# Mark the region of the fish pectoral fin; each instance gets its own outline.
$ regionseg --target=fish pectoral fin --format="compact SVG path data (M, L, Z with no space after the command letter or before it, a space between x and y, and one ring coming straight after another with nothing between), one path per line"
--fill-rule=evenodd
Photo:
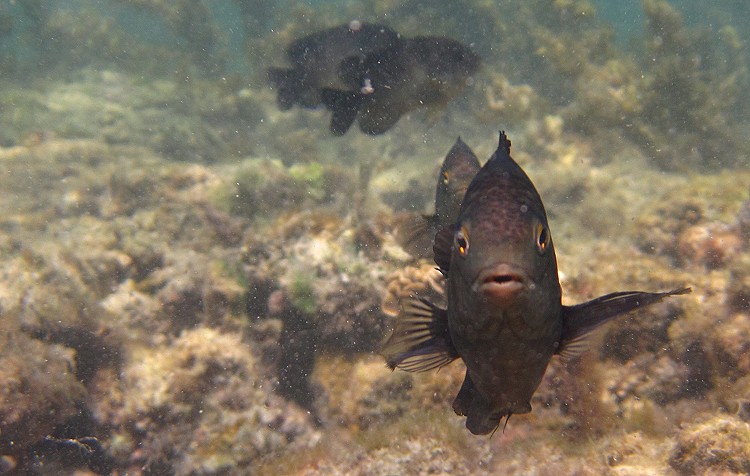
M437 215L423 215L412 215L408 220L404 220L398 228L398 237L400 242L405 245L408 246L423 239L429 232L429 230L437 220Z
M333 112L330 124L330 131L335 135L340 136L347 132L355 120L361 104L361 95L357 92L333 90L334 89L323 89L321 92L321 99L326 108Z
M571 360L590 349L589 340L589 334L587 333L570 340L561 339L561 343L556 352L562 360L566 362Z
M447 311L435 305L424 299L413 298L406 301L405 305L397 319L393 332L383 346L381 353L385 357L388 367L392 369L398 368L410 372L420 372L443 367L459 357L450 337L448 326Z
M453 230L454 226L449 226L447 227L442 227L435 235L433 247L434 260L438 267L440 272L446 277L450 267L451 251L453 240Z
M413 256L418 257L429 257L432 250L432 241L433 237L432 233L438 226L438 217L435 215L422 215L413 214L400 220L397 226L397 240L404 250Z
M691 292L691 288L685 287L666 292L654 293L634 291L618 292L605 295L584 303L572 306L562 306L562 319L563 323L561 340L556 353L567 359L574 357L587 349L586 338L590 332L599 326L617 317L636 309L657 303L670 296L687 294Z

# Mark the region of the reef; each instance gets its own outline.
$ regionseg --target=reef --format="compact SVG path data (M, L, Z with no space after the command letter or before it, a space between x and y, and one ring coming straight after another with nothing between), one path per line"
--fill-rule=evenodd
M643 1L644 31L624 46L588 0L440 3L406 1L293 5L288 2L141 1L82 2L80 12L38 1L0 3L0 341L0 474L620 474L747 474L750 316L750 227L747 42L750 32L719 7L700 6L712 29L665 0ZM484 161L491 153L500 127L512 136L514 156L536 183L549 211L566 305L619 289L663 290L689 285L694 293L611 323L588 342L589 352L569 362L554 360L532 402L533 413L514 417L490 439L471 437L450 408L466 369L458 362L425 375L390 371L377 352L405 298L415 295L441 300L444 281L431 259L401 246L397 235L406 218L430 212L439 165L458 134ZM464 94L435 115L408 113L384 136L329 137L324 111L279 112L264 70L280 61L291 39L355 19L386 24L409 35L441 34L471 45L485 66L467 83ZM128 22L144 20L142 33Z
M676 443L670 456L670 465L681 474L702 474L724 472L739 474L747 473L750 469L750 454L748 450L750 446L750 426L745 422L730 418L716 418L706 422L692 425L679 431Z

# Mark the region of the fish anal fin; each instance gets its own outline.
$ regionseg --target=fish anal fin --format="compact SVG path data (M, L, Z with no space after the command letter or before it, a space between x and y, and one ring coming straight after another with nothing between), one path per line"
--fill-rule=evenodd
M333 89L322 89L320 94L321 100L327 109L332 112L332 116L330 124L330 132L338 136L345 134L351 126L355 120L361 104L361 95L356 92L335 90Z
M561 339L556 353L567 359L573 358L587 349L587 337L589 333L601 325L615 318L626 314L631 311L657 303L670 296L687 294L691 292L690 288L685 287L665 292L654 293L635 291L618 292L605 295L584 303L572 306L562 306L562 319L563 323Z
M384 95L377 95L374 93L362 108L359 117L359 126L362 131L369 135L378 135L383 133L395 125L404 113L408 111L403 104L398 101L399 98L392 98L390 94Z
M467 416L466 426L472 434L479 435L492 435L497 430L502 419L506 418L506 426L512 412L509 410L496 410L485 397L483 397L474 384L467 369L463 383L452 405L454 411L458 416ZM530 405L527 412L530 411Z
M440 368L458 358L458 354L450 338L447 316L447 311L435 305L424 299L411 298L406 301L403 309L396 321L395 327L391 335L384 344L381 352L385 359L389 368L394 369L398 368L409 372L420 372Z
M455 413L460 416L466 416L470 410L473 402L478 393L473 383L467 370L461 387L453 402L452 407Z

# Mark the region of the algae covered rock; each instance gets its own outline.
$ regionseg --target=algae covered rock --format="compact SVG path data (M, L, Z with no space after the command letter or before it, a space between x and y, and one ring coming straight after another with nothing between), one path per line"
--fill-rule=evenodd
M79 404L85 399L86 393L84 387L77 379L75 373L75 351L60 345L48 345L36 340L20 337L0 341L0 421L2 425L0 436L0 454L16 454L24 452L30 444L40 441L55 430L57 426L62 424L79 413Z
M680 430L677 436L677 442L672 451L669 462L671 466L681 474L748 474L750 470L750 425L733 417L727 416L720 416L703 423L692 424Z
M60 273L50 270L39 270L21 258L4 260L4 268L0 273L0 321L2 325L0 336L0 455L22 456L30 445L53 433L57 427L78 414L80 406L87 396L86 390L76 374L78 353L74 348L55 342L46 335L42 338L33 338L39 333L48 334L53 332L55 324L75 326L76 318L66 319L65 323L55 318L57 310L66 309L77 314L80 310L65 292L75 290L75 285L56 290L50 283L61 278ZM47 280L47 285L34 283L41 278Z
M254 356L237 335L202 327L185 331L176 340L158 347L133 350L133 358L124 370L124 383L126 390L122 398L122 409L117 419L125 424L119 431L130 433L131 446L138 439L141 450L135 462L145 465L158 472L158 468L172 468L179 473L211 474L246 465L265 455L293 446L312 444L317 438L307 414L277 396L261 378ZM163 447L178 451L165 453Z
M452 448L447 448L439 441L429 438L422 440L415 439L407 441L395 448L382 448L375 451L368 458L351 468L351 474L362 475L384 475L397 474L407 467L412 474L471 474L468 463Z

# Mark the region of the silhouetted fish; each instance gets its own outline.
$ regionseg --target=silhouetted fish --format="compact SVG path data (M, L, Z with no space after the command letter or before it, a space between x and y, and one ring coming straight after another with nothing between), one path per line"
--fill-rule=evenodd
M466 426L473 434L488 434L497 428L502 418L531 411L530 399L538 386L553 354L574 355L586 348L582 339L596 327L629 311L658 302L668 296L690 292L689 287L661 293L632 291L609 294L576 306L563 306L553 243L541 198L529 178L510 156L510 142L501 131L498 149L471 182L464 198L456 225L439 231L434 248L436 262L447 279L447 309L442 309L424 300L413 300L407 304L383 350L389 367L413 371L422 371L441 367L460 357L467 366L464 382L453 404L455 413L467 416Z
M435 213L431 215L421 215L401 226L404 230L402 239L404 244L409 250L422 256L421 248L426 246L420 243L428 242L431 251L434 237L440 229L452 225L457 219L462 201L469 184L481 167L478 159L474 153L459 137L444 159L438 176L435 194Z
M324 104L335 113L331 124L339 123L343 124L347 108L355 107L359 110L358 120L360 129L367 134L380 134L392 127L402 115L421 107L443 107L463 90L469 77L476 72L480 64L479 57L461 43L448 38L429 36L403 40L401 47L394 47L367 55L364 61L346 68L346 75L363 86L351 97L338 92L323 95ZM337 121L337 115L343 119Z
M350 91L359 87L356 79L354 83L342 73L342 64L358 63L365 60L370 53L394 47L400 47L400 39L398 34L386 26L373 24L365 24L355 21L350 23L311 34L294 41L287 49L287 55L292 65L292 69L282 68L269 68L268 73L269 83L278 89L277 101L280 109L287 110L296 104L310 109L322 105L321 90L342 91Z
M452 39L440 37L418 37L407 40L384 26L351 22L350 24L329 29L302 38L292 43L287 52L293 65L291 69L271 68L268 73L270 84L278 89L278 101L280 108L286 110L296 104L306 107L315 107L322 103L333 113L330 126L331 133L343 135L358 117L361 131L370 134L380 134L392 127L402 115L411 110L425 106L442 106L452 99L465 87L467 79L479 68L479 58L469 48Z

